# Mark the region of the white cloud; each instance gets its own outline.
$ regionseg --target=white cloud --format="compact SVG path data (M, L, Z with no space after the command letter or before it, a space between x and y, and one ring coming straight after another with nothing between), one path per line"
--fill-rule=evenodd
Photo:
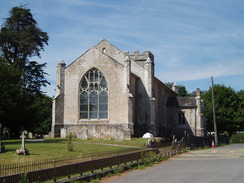
M44 0L40 1L22 0L24 4L28 3L31 10L38 22L40 27L50 35L49 45L42 54L43 62L48 62L48 67L46 71L51 75L47 78L53 83L56 78L55 72L57 63L63 58L68 65L88 49L96 44L103 39L106 39L123 51L146 50L150 50L155 56L155 64L156 74L159 73L158 77L164 81L176 81L206 78L212 75L217 76L223 76L239 74L243 74L244 42L244 25L243 21L244 1L240 0L228 1L218 0L214 1L176 0L156 0L152 2L145 0L134 1L130 0L123 1L75 0ZM4 1L2 8L7 12L1 11L0 14L1 18L5 18L11 6L16 3L12 1Z
M244 69L243 71L244 65L244 60L227 60L225 61L219 62L203 65L198 65L200 66L194 65L186 65L180 69L176 70L171 70L163 72L156 73L156 77L163 80L164 81L172 82L177 81L182 81L197 80L212 77L210 76L219 77L237 75L243 75L244 73Z

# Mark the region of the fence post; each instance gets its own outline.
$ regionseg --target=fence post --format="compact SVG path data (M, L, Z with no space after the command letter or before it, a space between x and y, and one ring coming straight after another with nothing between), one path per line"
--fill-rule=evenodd
M117 161L118 163L119 162L119 152L118 151ZM119 163L118 164L118 168L119 167Z
M54 178L54 182L56 182L56 171L55 164L55 160L53 158L53 164L54 172L53 170Z

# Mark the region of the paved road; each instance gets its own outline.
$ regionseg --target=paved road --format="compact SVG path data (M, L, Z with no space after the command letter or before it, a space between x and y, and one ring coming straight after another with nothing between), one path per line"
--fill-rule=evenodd
M244 183L244 144L232 144L232 145L204 150L194 151L188 152L174 157L168 161L162 163L158 165L142 170L136 170L114 178L113 178L104 182L109 183L173 183Z

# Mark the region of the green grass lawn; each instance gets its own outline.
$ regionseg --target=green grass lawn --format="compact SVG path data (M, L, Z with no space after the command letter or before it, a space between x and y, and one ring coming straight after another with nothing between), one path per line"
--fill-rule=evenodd
M130 140L117 140L113 139L109 140L101 139L94 139L84 140L76 138L72 140L75 142L90 143L94 143L111 144L123 145L130 146L140 147L144 148L145 147L145 143L146 143L148 139L138 138L133 138ZM46 141L54 142L67 141L67 139L61 138L53 138L55 139L51 138L53 139L46 139Z
M27 141L25 145L30 154L25 156L23 155L16 155L16 150L21 148L21 140L3 140L6 152L0 154L0 164L19 163L29 161L48 159L64 158L67 157L87 156L95 154L107 154L112 153L116 154L124 152L130 152L138 150L132 147L113 146L107 145L101 145L104 144L113 144L131 146L141 147L145 147L146 139L134 139L125 141L109 140L87 140L73 139L72 143L74 147L74 151L67 151L67 139L49 139L42 142L31 142Z

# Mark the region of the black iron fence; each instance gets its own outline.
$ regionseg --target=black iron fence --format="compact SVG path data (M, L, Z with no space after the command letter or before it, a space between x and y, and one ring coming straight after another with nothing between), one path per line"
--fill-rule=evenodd
M12 183L19 182L23 174L26 173L27 179L31 182L40 182L46 180L51 179L55 180L56 177L72 175L77 173L81 174L88 171L92 171L98 169L102 169L106 167L110 167L124 163L128 162L137 161L141 158L142 153L149 151L154 151L154 149L147 149L149 150L140 151L129 153L119 154L108 157L100 158L96 158L95 156L89 157L83 158L85 157L79 157L66 159L46 160L36 161L23 163L19 163L4 165L0 165L0 183Z
M190 149L199 148L210 147L212 146L212 142L214 139L214 137L212 136L203 137L199 137L191 136L193 137L186 138L186 146L192 148ZM218 141L219 145L224 144L229 144L229 136L218 136Z

